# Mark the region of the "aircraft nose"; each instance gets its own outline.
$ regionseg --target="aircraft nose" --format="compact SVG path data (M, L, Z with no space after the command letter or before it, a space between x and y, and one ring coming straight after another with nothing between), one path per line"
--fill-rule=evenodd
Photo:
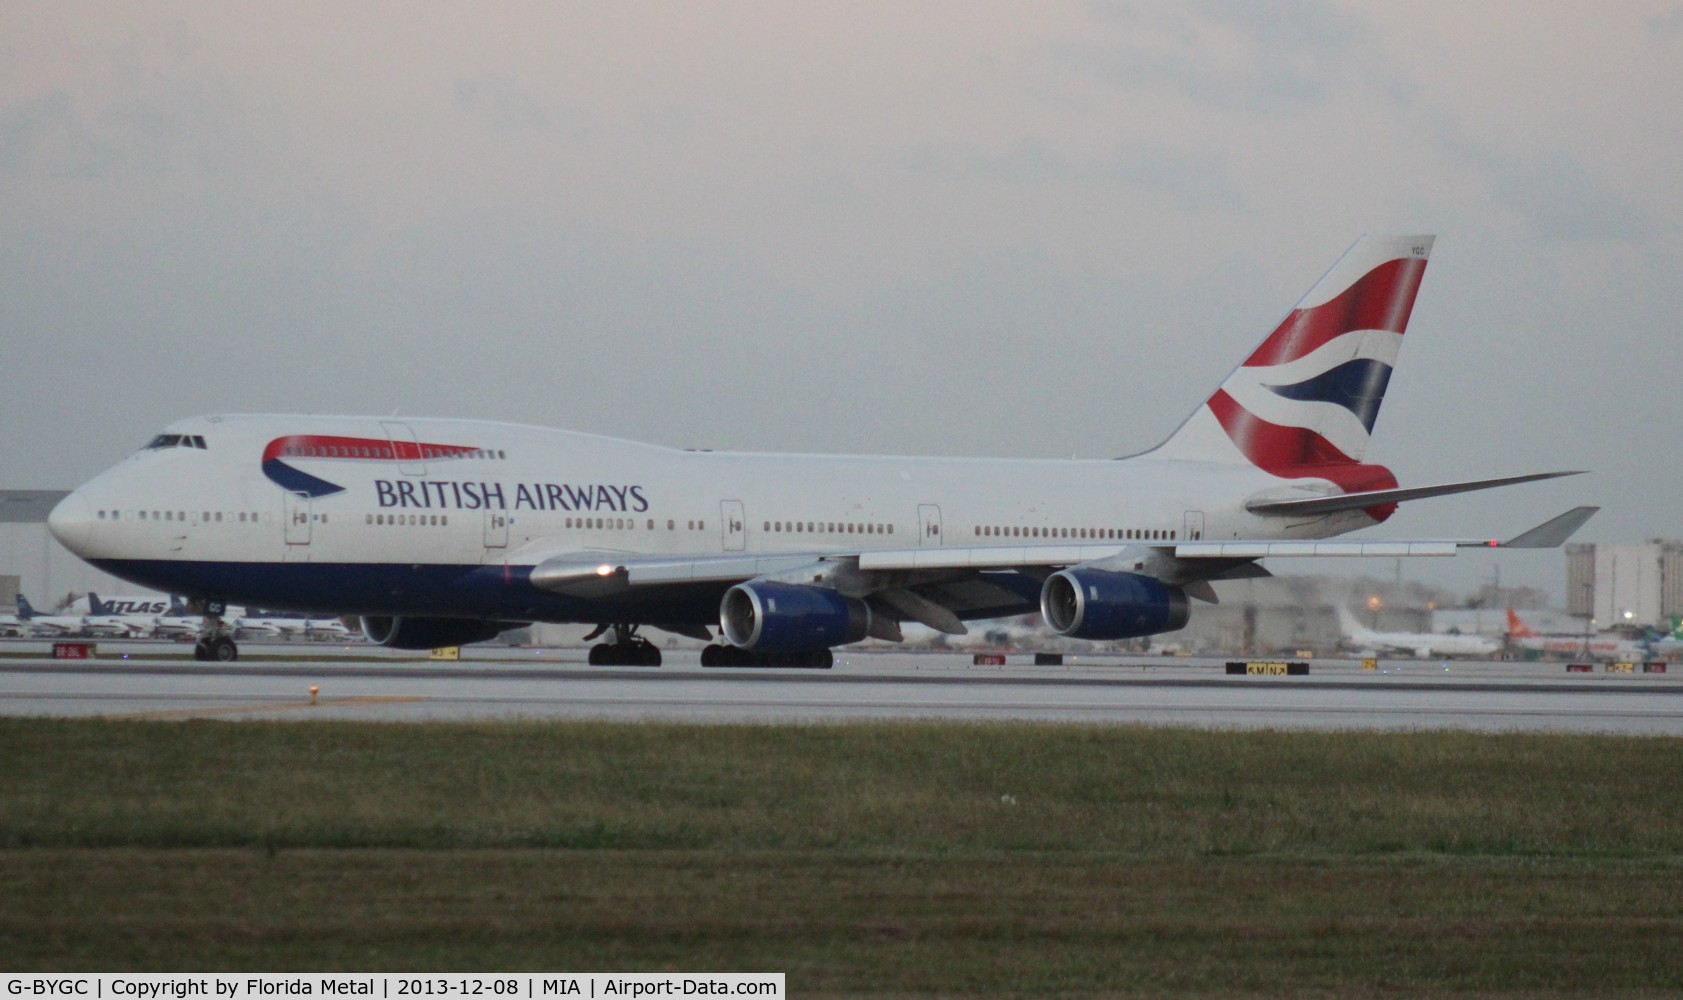
M87 499L78 492L72 492L57 504L48 516L48 527L53 536L68 549L79 556L85 554L92 531L94 517L92 508Z

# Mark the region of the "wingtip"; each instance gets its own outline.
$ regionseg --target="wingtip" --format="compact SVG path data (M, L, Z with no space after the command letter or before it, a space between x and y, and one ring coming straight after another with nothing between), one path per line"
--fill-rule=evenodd
M1535 549L1556 548L1562 545L1599 511L1601 507L1585 505L1574 508L1502 544L1502 548L1530 548Z

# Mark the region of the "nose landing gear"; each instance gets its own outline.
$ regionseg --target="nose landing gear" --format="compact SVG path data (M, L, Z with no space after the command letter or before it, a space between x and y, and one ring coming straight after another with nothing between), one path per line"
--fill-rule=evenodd
M203 606L203 623L194 648L195 661L232 662L238 660L238 648L231 631L222 619L226 604L220 601L204 601Z

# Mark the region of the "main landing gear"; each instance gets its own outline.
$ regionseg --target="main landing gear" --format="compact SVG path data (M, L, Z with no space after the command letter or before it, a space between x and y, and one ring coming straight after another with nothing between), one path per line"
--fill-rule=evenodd
M588 659L589 665L602 666L660 666L662 662L661 652L654 644L636 634L637 626L626 624L601 625L585 637L586 641L596 638L611 628L614 633L614 641L597 644L590 648Z
M194 657L195 661L232 662L238 659L238 648L231 631L221 619L226 607L221 601L206 601L204 607L203 624L194 647Z
M833 666L833 652L827 648L812 650L774 653L749 650L730 645L712 644L704 648L701 655L701 666L706 667L767 667L829 669Z

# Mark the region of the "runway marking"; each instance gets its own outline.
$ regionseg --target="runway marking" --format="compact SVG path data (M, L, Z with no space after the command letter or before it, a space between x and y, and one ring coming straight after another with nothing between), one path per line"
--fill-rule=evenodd
M120 713L103 716L110 719L127 720L162 720L222 715L233 715L275 711L283 711L416 702L430 700L419 696L354 696L337 698L323 698L313 703L307 700L215 707L182 708L133 713Z

